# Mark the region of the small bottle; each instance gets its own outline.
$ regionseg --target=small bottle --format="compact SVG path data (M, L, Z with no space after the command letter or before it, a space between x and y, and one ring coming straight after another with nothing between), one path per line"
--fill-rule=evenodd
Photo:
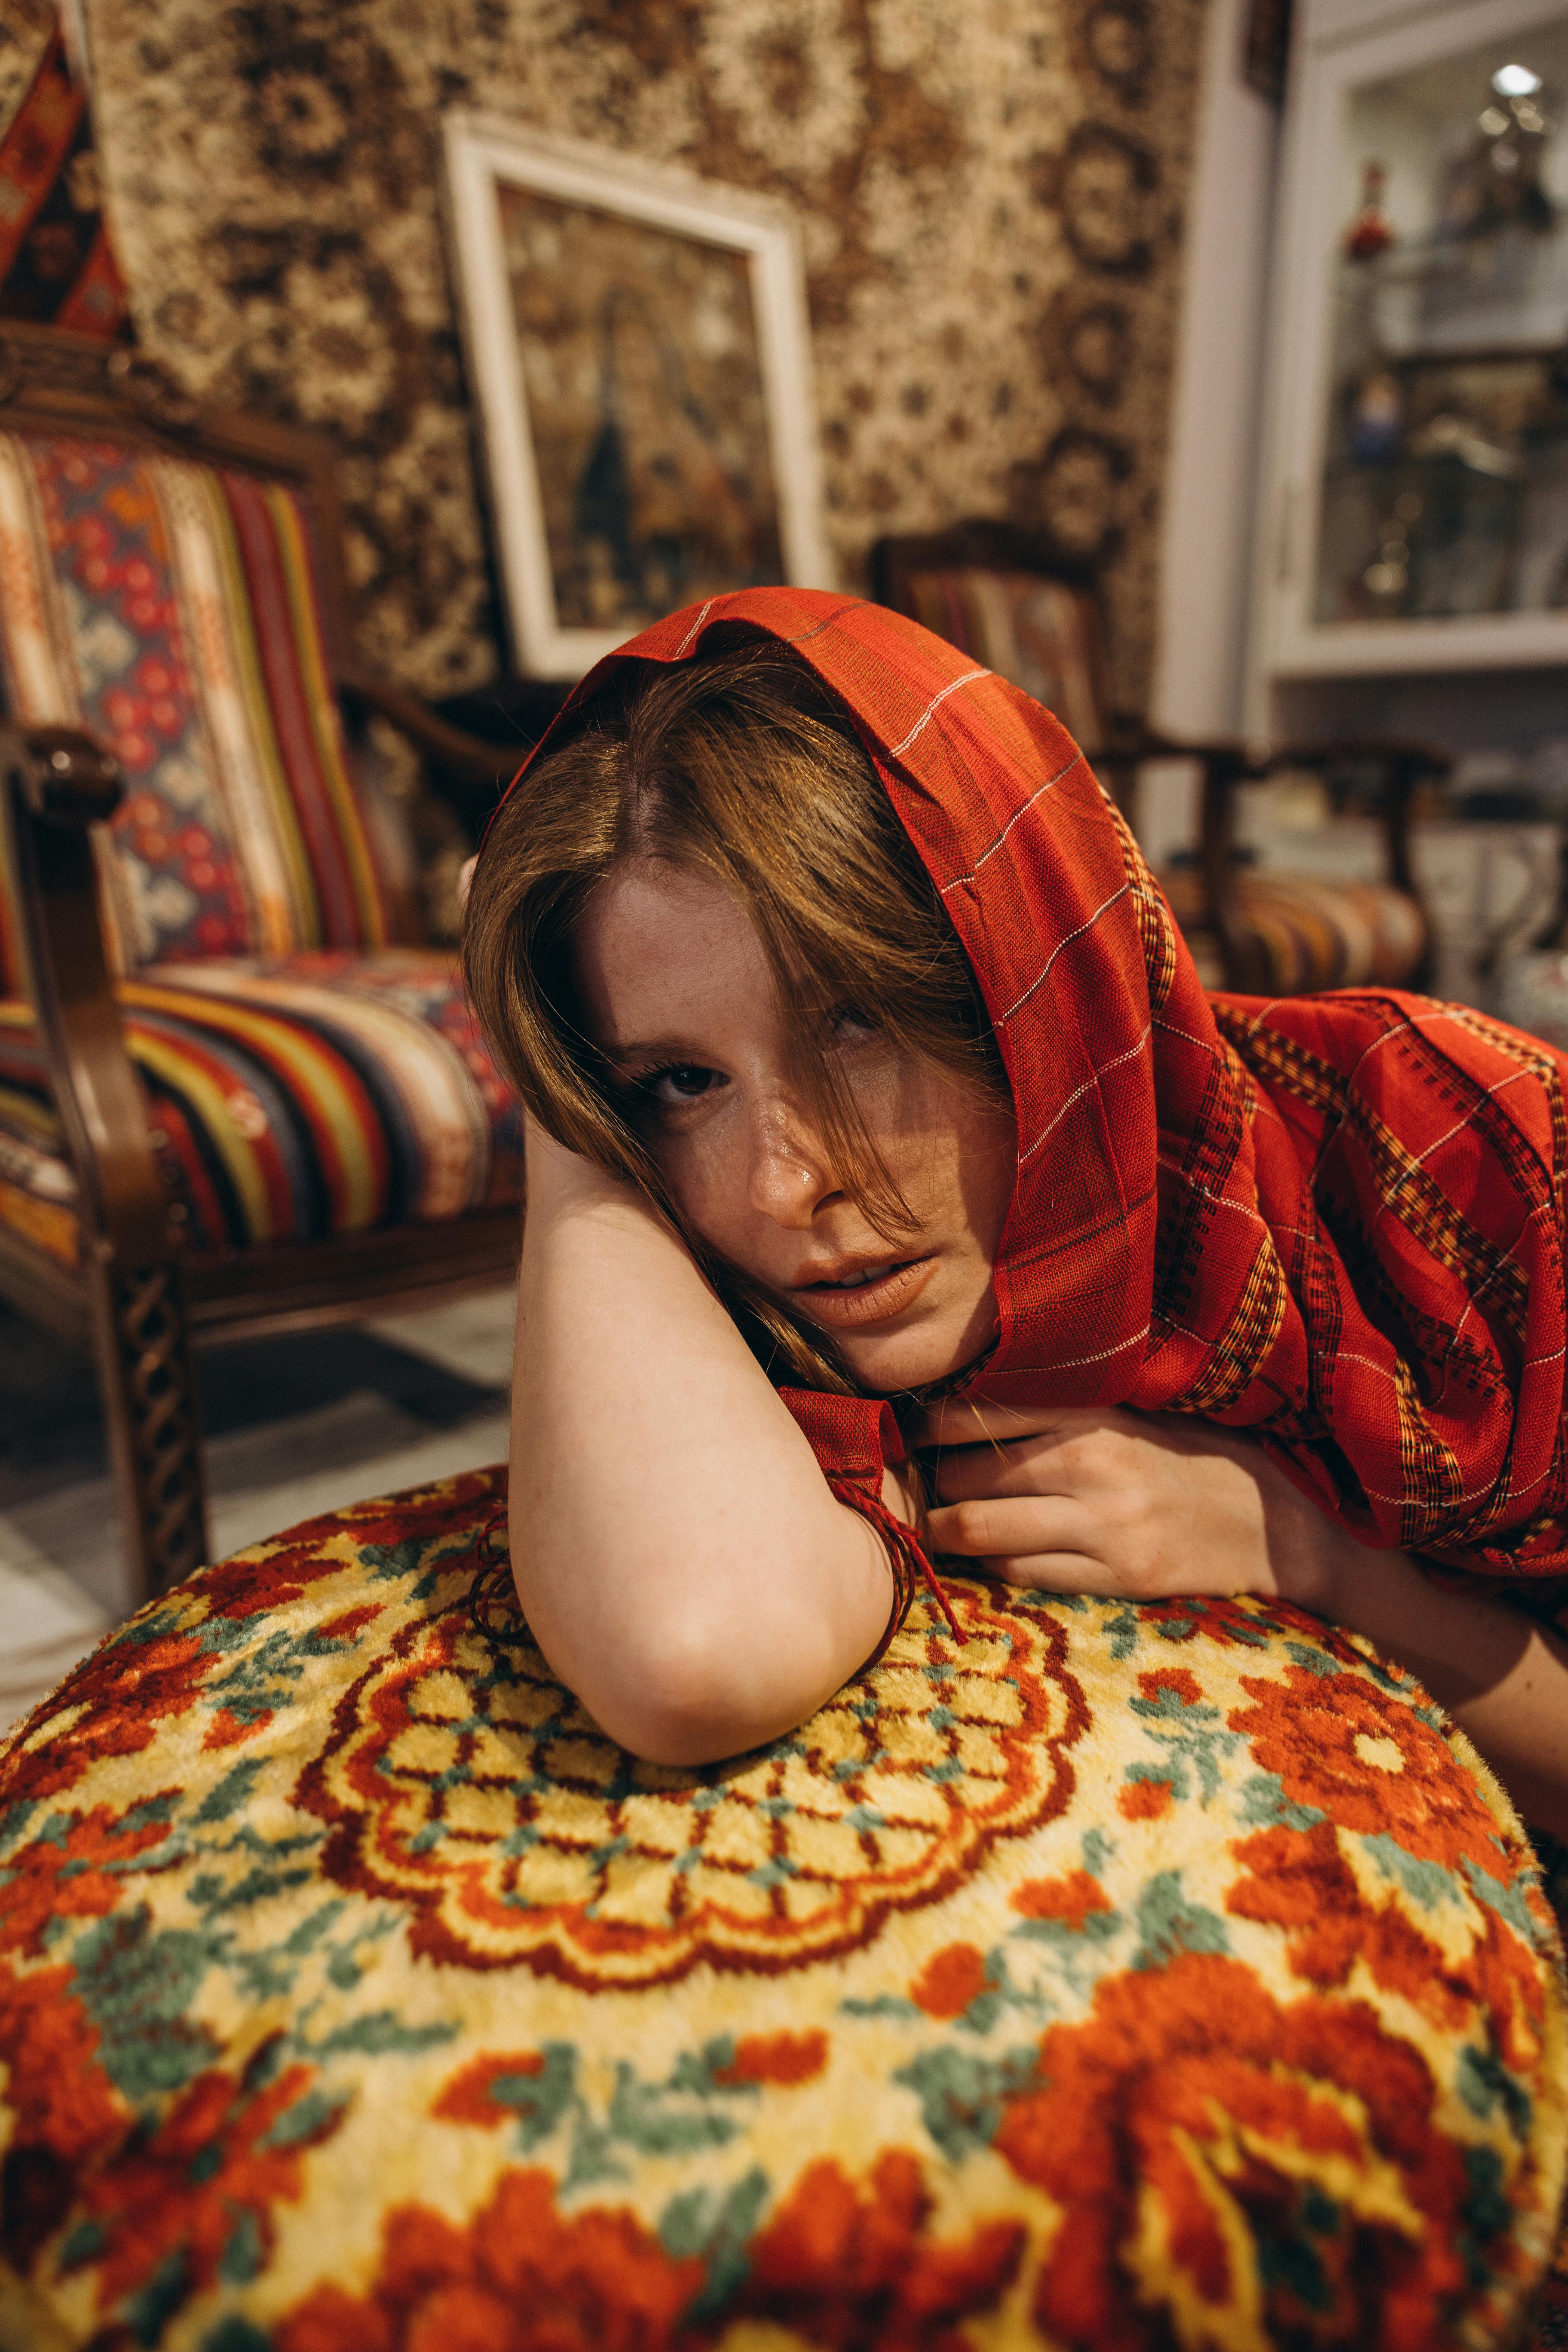
M1347 257L1355 261L1366 261L1387 250L1395 242L1395 232L1381 201L1387 175L1382 163L1369 161L1363 166L1363 199L1361 207L1345 236L1344 250Z

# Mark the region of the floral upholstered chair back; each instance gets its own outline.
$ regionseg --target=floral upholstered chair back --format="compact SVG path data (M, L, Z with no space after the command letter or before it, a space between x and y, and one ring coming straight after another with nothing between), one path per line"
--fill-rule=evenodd
M286 956L315 949L365 950L387 945L399 929L371 824L353 787L327 661L318 546L309 499L294 485L129 444L41 430L0 430L0 667L6 710L21 723L83 725L119 756L125 796L99 848L100 892L110 958L121 971L216 958ZM0 868L0 996L26 993L13 878Z

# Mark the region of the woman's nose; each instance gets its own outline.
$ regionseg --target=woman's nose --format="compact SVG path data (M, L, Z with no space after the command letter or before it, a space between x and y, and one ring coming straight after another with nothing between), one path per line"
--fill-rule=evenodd
M821 1142L788 1113L775 1108L760 1118L752 1150L750 1193L753 1208L792 1229L808 1226L825 1201L837 1197L839 1190Z

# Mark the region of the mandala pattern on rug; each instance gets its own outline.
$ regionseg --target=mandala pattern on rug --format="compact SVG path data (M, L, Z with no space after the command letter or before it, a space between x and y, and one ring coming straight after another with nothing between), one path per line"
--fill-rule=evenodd
M1354 1641L1283 1606L1048 1599L954 1580L964 1645L922 1601L887 1659L789 1738L721 1766L686 1772L638 1766L603 1738L527 1643L482 1638L467 1606L500 1477L489 1472L314 1521L211 1570L139 1612L16 1731L0 1757L0 2347L100 2352L994 2352L1000 2347L1500 2347L1515 2341L1550 2263L1568 2152L1561 1947L1540 1864L1489 1774L1416 1685Z
M651 1984L684 1974L699 1963L774 1971L832 1957L870 1940L888 1911L933 1902L958 1884L989 1840L1026 1831L1067 1807L1072 1783L1065 1755L1088 1721L1081 1692L1063 1666L1065 1629L1039 1614L998 1611L972 1585L960 1591L963 1646L923 1628L900 1639L882 1673L841 1691L801 1733L731 1769L721 1781L638 1763L607 1738L552 1677L537 1651L483 1657L466 1621L448 1613L366 1668L339 1706L325 1754L300 1780L300 1801L336 1827L322 1853L323 1873L345 1886L404 1900L418 1913L412 1947L467 1967L510 1966L520 1959L584 1986Z

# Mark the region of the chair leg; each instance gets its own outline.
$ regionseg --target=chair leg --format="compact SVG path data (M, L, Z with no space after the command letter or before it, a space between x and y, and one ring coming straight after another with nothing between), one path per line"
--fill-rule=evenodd
M206 1560L209 1549L201 1445L178 1262L172 1260L142 1266L101 1265L95 1282L96 1350L125 1546L138 1600L164 1591Z

